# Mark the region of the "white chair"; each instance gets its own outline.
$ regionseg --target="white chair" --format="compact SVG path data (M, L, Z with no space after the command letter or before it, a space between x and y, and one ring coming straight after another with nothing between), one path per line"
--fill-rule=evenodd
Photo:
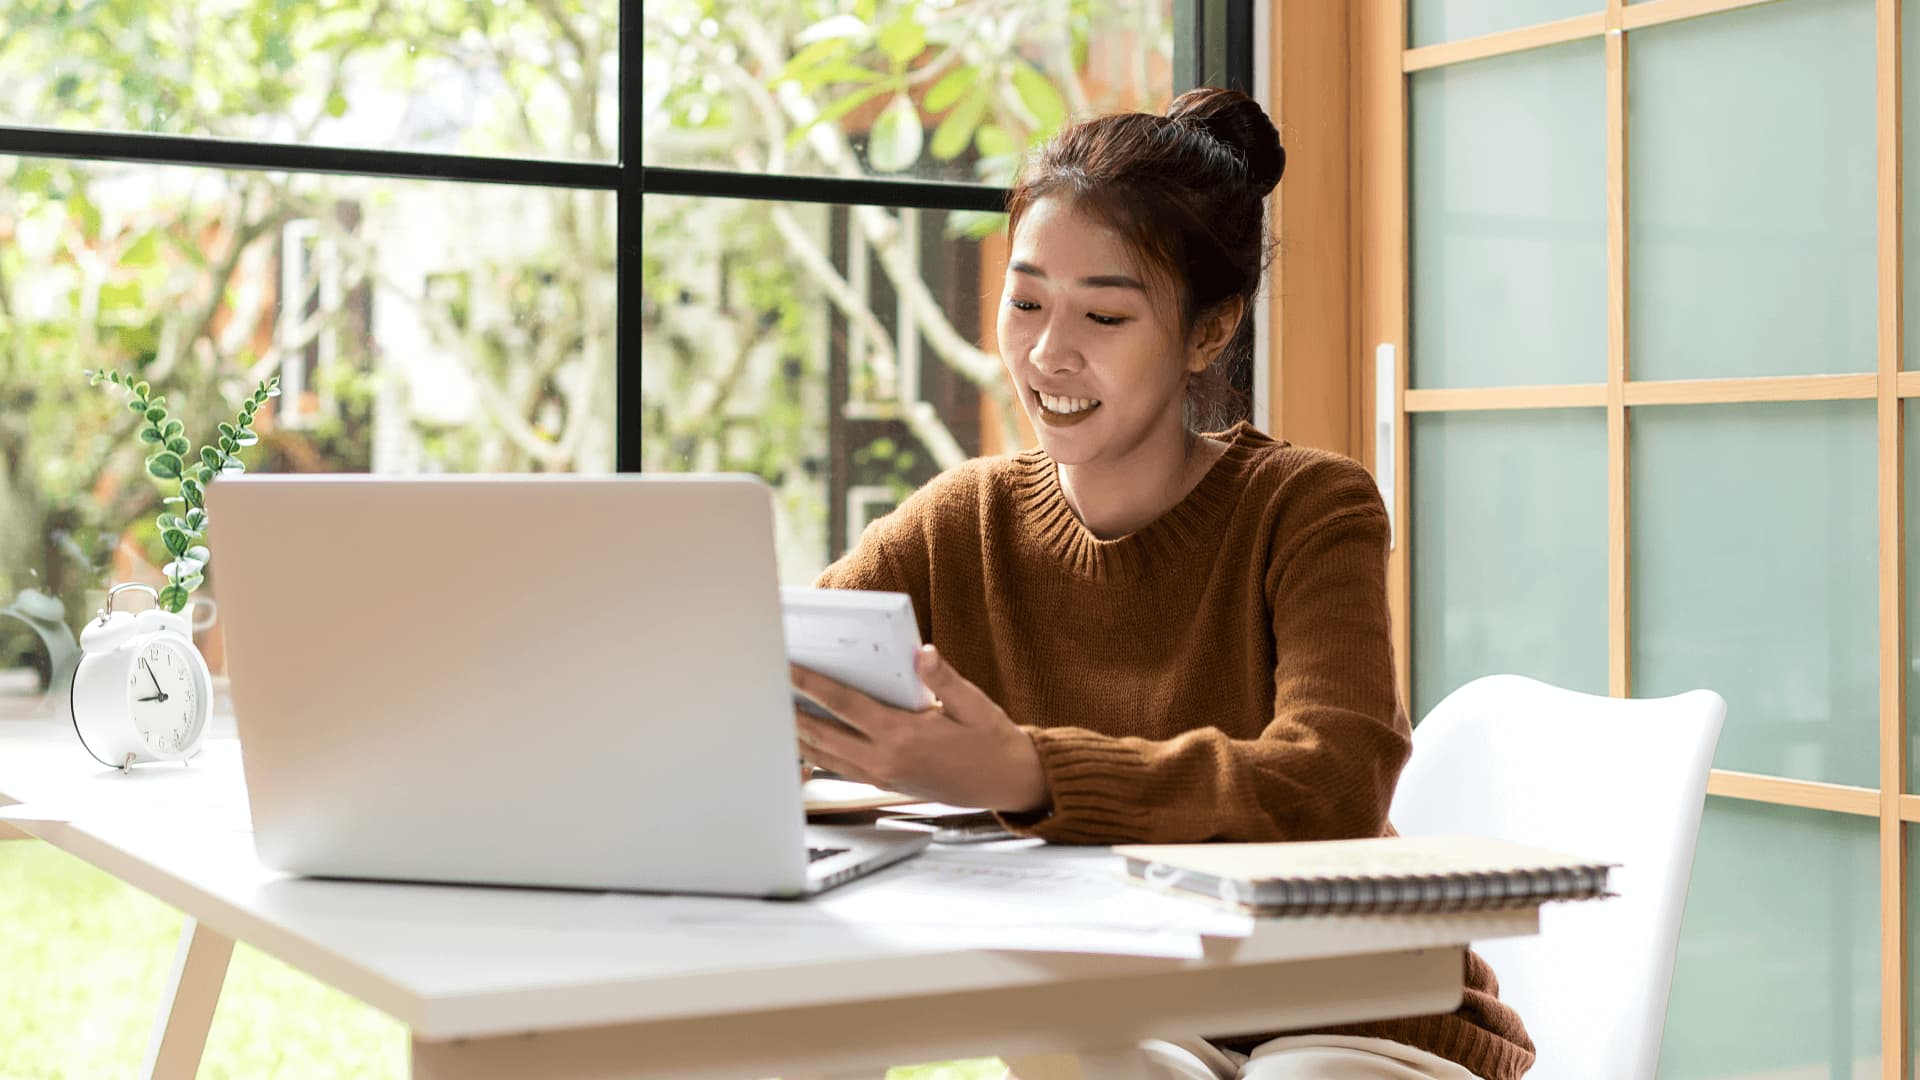
M1711 762L1725 713L1724 699L1700 689L1664 699L1617 699L1572 692L1516 675L1495 675L1463 685L1435 706L1414 732L1412 756L1397 786L1390 817L1402 834L1474 833L1619 863L1612 876L1613 900L1545 905L1540 936L1475 945L1497 974L1501 998L1518 1012L1536 1043L1538 1058L1531 1080L1636 1080L1655 1076L1676 949Z

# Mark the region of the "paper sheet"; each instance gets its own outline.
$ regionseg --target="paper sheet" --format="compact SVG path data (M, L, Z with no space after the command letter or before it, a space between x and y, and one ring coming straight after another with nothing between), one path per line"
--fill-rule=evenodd
M986 849L947 850L934 847L922 855L809 900L794 902L610 895L603 900L619 917L690 925L794 932L833 931L926 948L963 948L1082 952L1184 958L1202 956L1202 936L1245 937L1253 931L1251 917L1161 895L1127 883L1120 875L1122 861L1104 849L1048 847L1021 841Z

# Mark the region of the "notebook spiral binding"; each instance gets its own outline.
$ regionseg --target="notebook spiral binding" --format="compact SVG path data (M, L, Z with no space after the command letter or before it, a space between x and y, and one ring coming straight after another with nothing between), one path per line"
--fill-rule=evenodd
M1494 872L1356 877L1348 876L1249 883L1204 875L1162 865L1148 865L1143 876L1152 884L1211 895L1225 902L1266 913L1294 915L1347 914L1405 914L1495 910L1533 906L1556 900L1607 897L1609 867L1535 868Z

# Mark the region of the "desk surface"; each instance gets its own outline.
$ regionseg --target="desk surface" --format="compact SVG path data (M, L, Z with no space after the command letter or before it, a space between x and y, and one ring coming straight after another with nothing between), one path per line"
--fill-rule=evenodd
M58 806L138 802L154 811L110 826L28 821L18 827L171 904L223 934L248 943L362 999L414 1028L415 1039L442 1040L551 1029L711 1018L857 1002L1064 986L1079 982L1459 947L1472 940L1537 933L1536 910L1449 915L1261 920L1246 940L1209 939L1203 960L1177 960L1064 953L918 950L863 937L855 925L790 933L644 924L631 905L610 902L603 893L347 882L293 878L265 869L254 859L235 742L214 739L193 767L155 766L123 776L90 760L68 732L51 723L10 721L0 725L0 802Z

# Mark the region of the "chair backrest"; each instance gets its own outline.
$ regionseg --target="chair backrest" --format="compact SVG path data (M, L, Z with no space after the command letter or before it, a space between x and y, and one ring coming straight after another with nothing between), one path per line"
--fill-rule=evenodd
M1539 1050L1533 1080L1652 1078L1656 1071L1677 941L1713 753L1726 710L1723 698L1703 689L1663 699L1615 699L1573 692L1515 675L1495 675L1464 685L1435 706L1414 732L1414 749L1392 804L1392 822L1405 835L1470 832L1619 863L1611 879L1616 899L1545 905L1539 937L1491 941L1475 946L1499 978L1501 998L1519 1012Z

